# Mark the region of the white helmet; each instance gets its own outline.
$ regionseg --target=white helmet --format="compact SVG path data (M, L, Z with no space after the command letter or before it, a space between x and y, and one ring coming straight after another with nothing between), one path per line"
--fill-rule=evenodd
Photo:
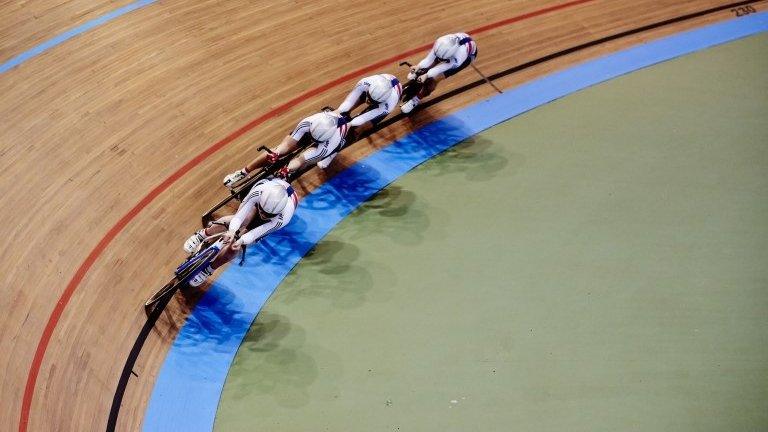
M290 198L289 197L285 187L277 183L273 183L269 184L259 197L258 204L259 208L264 212L273 215L277 215L285 208Z
M434 45L434 50L436 57L443 60L447 60L454 56L459 47L460 39L457 35L445 35L437 39Z
M310 134L315 141L322 142L330 140L336 132L338 128L338 118L332 114L327 112L323 112L312 115L308 119L310 122Z
M368 78L369 84L368 94L373 101L380 102L384 102L390 94L393 88L392 84L390 80L381 75L377 75Z

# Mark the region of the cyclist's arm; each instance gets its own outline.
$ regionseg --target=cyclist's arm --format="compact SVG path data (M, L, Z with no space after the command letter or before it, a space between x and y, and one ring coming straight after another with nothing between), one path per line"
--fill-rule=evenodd
M431 67L435 62L436 60L436 56L434 52L434 49L431 49L426 57L419 62L416 66L417 69L427 69Z
M309 117L303 119L289 135L290 138L298 142L306 133L309 133L311 124ZM283 142L287 141L284 138Z
M249 245L257 241L271 233L276 231L288 224L293 216L294 210L293 204L289 203L280 215L276 216L266 223L261 225L246 233L239 240L242 245Z
M344 112L348 112L353 109L354 105L358 101L364 90L364 85L361 79L354 88L349 94L337 110L339 113Z
M240 205L236 213L230 221L229 226L229 231L234 232L238 231L242 226L243 222L250 216L254 216L251 213L256 211L256 206L257 195L252 191L244 201Z

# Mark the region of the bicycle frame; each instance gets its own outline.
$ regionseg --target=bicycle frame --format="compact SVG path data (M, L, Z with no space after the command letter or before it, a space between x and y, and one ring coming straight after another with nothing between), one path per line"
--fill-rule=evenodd
M198 271L183 275L184 271L197 264L202 261L207 260L209 264L216 258L225 246L224 239L224 233L218 233L204 239L194 252L190 255L186 261L177 267L175 273L180 282L183 280L185 281L194 276L208 265L201 265ZM209 242L212 240L217 240L212 243Z

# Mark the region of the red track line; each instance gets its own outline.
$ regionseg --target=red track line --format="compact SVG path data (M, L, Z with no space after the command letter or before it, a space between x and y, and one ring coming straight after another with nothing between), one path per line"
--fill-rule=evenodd
M23 397L18 432L26 432L37 379L49 342L65 308L79 285L94 263L117 235L150 203L179 179L210 156L250 130L314 96L318 95L349 80L430 48L432 44L426 44L346 74L319 87L310 90L258 117L230 134L190 160L153 189L112 227L93 249L74 274L53 309L39 341L30 367ZM470 34L477 34L552 12L595 1L596 0L575 0L569 2L537 10L486 25L469 31Z

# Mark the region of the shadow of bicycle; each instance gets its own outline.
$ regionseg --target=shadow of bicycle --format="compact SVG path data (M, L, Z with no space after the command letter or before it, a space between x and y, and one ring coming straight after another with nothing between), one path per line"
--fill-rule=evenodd
M307 347L306 330L280 313L262 312L254 323L240 347L240 351L252 354L237 356L228 374L227 385L221 399L230 401L222 406L231 406L236 409L241 400L246 403L253 402L255 396L269 400L279 406L290 408L306 406L310 400L309 388L318 378L320 374L318 363L323 365L323 375L332 379L337 378L341 375L341 360L337 354L318 346Z

